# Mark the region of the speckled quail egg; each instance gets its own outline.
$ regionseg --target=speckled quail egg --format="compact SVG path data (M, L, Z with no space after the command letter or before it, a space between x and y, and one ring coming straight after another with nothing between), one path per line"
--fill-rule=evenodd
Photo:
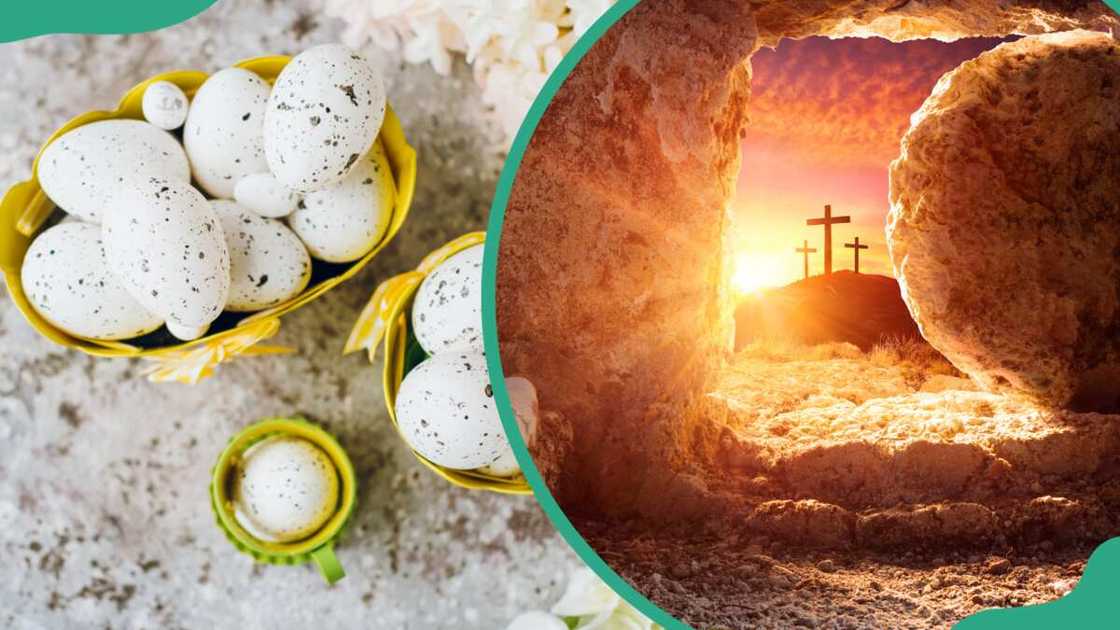
M480 472L498 477L512 477L520 473L521 471L515 455L511 447L507 444L506 448L498 458L490 464L479 468Z
M289 225L304 242L313 257L330 262L348 262L359 259L374 248L387 231L396 199L396 189L386 154L379 142L341 182L318 191L307 193L299 207L289 218Z
M268 102L264 126L264 147L270 171L286 186L300 192L317 190L341 180L370 149L379 132L386 110L385 88L381 76L362 56L339 44L328 44L311 48L294 57L278 75Z
M400 432L413 449L432 462L452 469L472 469L493 464L501 458L508 447L490 386L485 357L482 353L445 353L430 357L410 371L404 379L398 392L395 408Z
M213 197L229 199L233 197L236 184L246 175L268 171L268 165L264 157L262 132L265 110L269 96L269 85L253 72L240 68L227 68L212 75L199 87L191 104L183 132L184 147L189 158L194 177L201 189Z
M164 320L148 311L128 293L110 270L103 251L100 226L75 221L57 225L40 233L31 244L25 255L21 271L23 289L33 309L54 326L75 336L104 340L119 340L143 335L161 326Z
M281 218L290 215L296 208L301 199L301 195L285 187L277 181L271 173L257 173L243 177L236 185L234 191L234 199L244 207L262 216L272 218Z
M209 203L201 193L189 185L155 178L128 182L117 192L114 209L106 214L102 227L107 259L111 268L131 295L150 311L165 319L172 334L187 340L201 336L226 305L230 282L230 259L221 224Z
M256 538L270 542L292 542L308 538L321 528L335 513L339 500L339 481L336 467L328 455L313 443L299 437L275 436L258 442L245 451L234 473L232 494L235 517L240 525Z
M116 119L89 123L67 132L49 144L44 150L38 162L37 173L40 185L51 201L64 210L92 223L100 222L118 186L126 179L133 177L156 177L186 183L190 181L190 169L184 149L171 134L145 121L125 119Z
M260 216L232 201L214 200L211 204L218 216L230 255L230 288L226 309L235 312L255 311L274 306L299 294L307 285L310 278L311 260L304 245L289 228L280 221Z
M144 118L150 123L164 130L172 130L177 129L183 125L186 119L189 105L188 99L183 91L176 84L166 81L156 81L147 86L143 94L141 107Z
M429 354L435 354L452 351L483 351L481 303L482 271L484 246L480 244L464 250L448 258L426 277L417 291L412 310L412 327L417 339L423 349Z

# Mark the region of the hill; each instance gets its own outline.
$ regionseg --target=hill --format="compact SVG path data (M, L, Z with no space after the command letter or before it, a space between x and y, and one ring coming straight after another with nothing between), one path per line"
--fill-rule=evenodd
M885 340L922 340L921 336L902 299L898 282L893 278L879 275L859 274L845 270L826 276L816 276L779 288L767 290L747 297L736 307L736 350L758 339L788 339L807 344L834 342L849 342L866 351Z

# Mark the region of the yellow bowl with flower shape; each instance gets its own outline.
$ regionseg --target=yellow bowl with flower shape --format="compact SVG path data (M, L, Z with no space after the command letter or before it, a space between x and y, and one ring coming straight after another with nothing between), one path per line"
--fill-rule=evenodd
M373 249L357 261L343 265L322 266L326 273L317 274L314 266L312 283L297 296L265 310L249 314L224 313L212 327L213 332L197 340L183 343L165 334L151 339L156 333L135 340L107 341L78 337L54 327L32 308L22 286L20 270L30 243L56 209L38 184L38 164L44 148L66 132L86 124L109 119L142 119L141 105L144 92L151 83L162 81L174 82L191 98L209 75L199 71L172 71L149 78L127 91L113 111L91 111L75 117L54 132L43 145L32 164L32 179L12 185L0 202L0 267L14 303L28 321L41 335L58 344L100 357L141 357L152 362L147 374L151 380L193 383L212 374L216 366L237 356L290 352L290 349L260 343L278 333L281 317L307 304L358 273L398 232L408 213L415 187L417 164L417 153L407 142L399 119L391 107L387 107L385 119L377 139L387 154L397 190L396 200L387 231ZM266 56L243 61L234 65L254 72L270 84L291 59L286 56Z
M423 280L448 258L468 248L485 242L485 232L473 232L451 241L426 256L417 268L389 279L379 285L358 320L345 347L345 353L366 349L370 360L374 362L378 346L383 344L384 354L381 378L386 407L391 420L398 430L395 406L397 394L404 376L426 357L410 330L412 303ZM523 476L499 477L476 470L460 470L443 467L429 460L413 449L413 454L421 463L452 484L469 489L477 489L506 494L529 495L533 491Z

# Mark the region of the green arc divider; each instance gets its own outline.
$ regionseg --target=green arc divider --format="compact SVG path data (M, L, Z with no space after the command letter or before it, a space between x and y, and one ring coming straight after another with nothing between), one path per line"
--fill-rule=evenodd
M619 0L582 35L549 77L530 108L515 138L501 173L490 212L483 268L483 322L484 344L492 386L502 422L521 468L543 510L565 540L585 563L618 594L642 613L667 630L686 630L690 628L659 608L616 573L583 538L565 514L549 490L533 461L518 427L503 378L493 378L504 374L498 349L498 335L496 317L496 281L497 259L505 211L516 175L531 137L557 91L593 45L612 26L637 4L639 0Z
M496 311L496 280L497 262L505 211L516 175L532 136L554 96L576 66L603 34L637 4L639 0L619 0L581 37L548 78L529 110L515 138L500 175L489 219L483 269L483 316L484 344L492 384L502 422L521 468L543 510L565 540L585 563L618 594L642 613L667 630L687 630L691 628L658 607L615 572L583 538L565 514L547 487L528 450L517 424L503 377L504 373L499 351ZM1080 583L1078 589L1058 602L1016 609L981 611L961 622L958 627L969 630L986 630L1036 628L1053 628L1056 621L1102 622L1115 617L1115 606L1111 605L1109 593L1102 597L1096 595L1109 589L1091 588L1092 595L1080 595L1082 588ZM1086 569L1084 582L1110 582L1114 585L1120 580L1120 537L1103 544L1093 556ZM1120 14L1120 0L1103 0L1108 7Z
M108 1L86 0L9 0L0 23L0 42L9 42L41 35L59 33L88 34L120 34L144 32L164 28L190 19L213 5L216 0L112 0Z

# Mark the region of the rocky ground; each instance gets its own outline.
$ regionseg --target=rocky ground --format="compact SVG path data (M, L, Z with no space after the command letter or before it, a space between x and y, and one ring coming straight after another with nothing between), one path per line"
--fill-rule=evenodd
M507 497L454 489L419 464L400 442L384 410L376 365L340 354L348 330L378 281L415 266L427 252L451 238L483 226L502 159L498 130L489 121L467 67L459 65L451 77L440 77L426 67L407 65L394 55L374 53L388 80L389 97L420 157L420 177L410 219L392 244L359 276L285 319L277 343L299 349L294 356L248 359L222 367L216 377L193 387L145 382L142 362L96 359L58 347L38 336L24 321L4 288L0 290L0 627L24 630L75 628L256 628L361 627L429 629L501 628L521 611L555 602L577 560L530 497ZM128 36L51 36L0 46L0 188L26 178L39 144L66 119L90 109L110 109L127 88L152 74L178 68L213 70L254 55L288 53L337 39L341 26L313 11L312 3L223 0L198 18L158 33ZM205 494L210 466L231 434L257 417L304 413L334 431L353 458L361 483L358 512L337 554L350 575L329 589L312 568L259 566L234 550L214 525Z
M751 345L724 370L710 397L725 414L714 420L721 426L720 448L714 460L693 462L692 501L703 503L703 518L670 528L583 519L577 524L613 567L664 609L699 627L944 627L983 608L1015 606L1051 600L1072 588L1094 546L1120 533L1120 487L1115 474L1120 453L1120 416L1046 412L1025 401L981 392L923 344L886 345L865 354L849 344L805 346L772 343Z
M595 548L604 550L604 558L630 583L664 609L697 628L720 629L761 628L945 628L975 612L988 608L1042 603L1065 595L1077 584L1093 544L1057 550L1045 545L1021 548L1006 546L983 551L934 550L889 552L795 550L787 543L753 535L733 522L721 522L699 533L630 531L587 521L579 525Z

